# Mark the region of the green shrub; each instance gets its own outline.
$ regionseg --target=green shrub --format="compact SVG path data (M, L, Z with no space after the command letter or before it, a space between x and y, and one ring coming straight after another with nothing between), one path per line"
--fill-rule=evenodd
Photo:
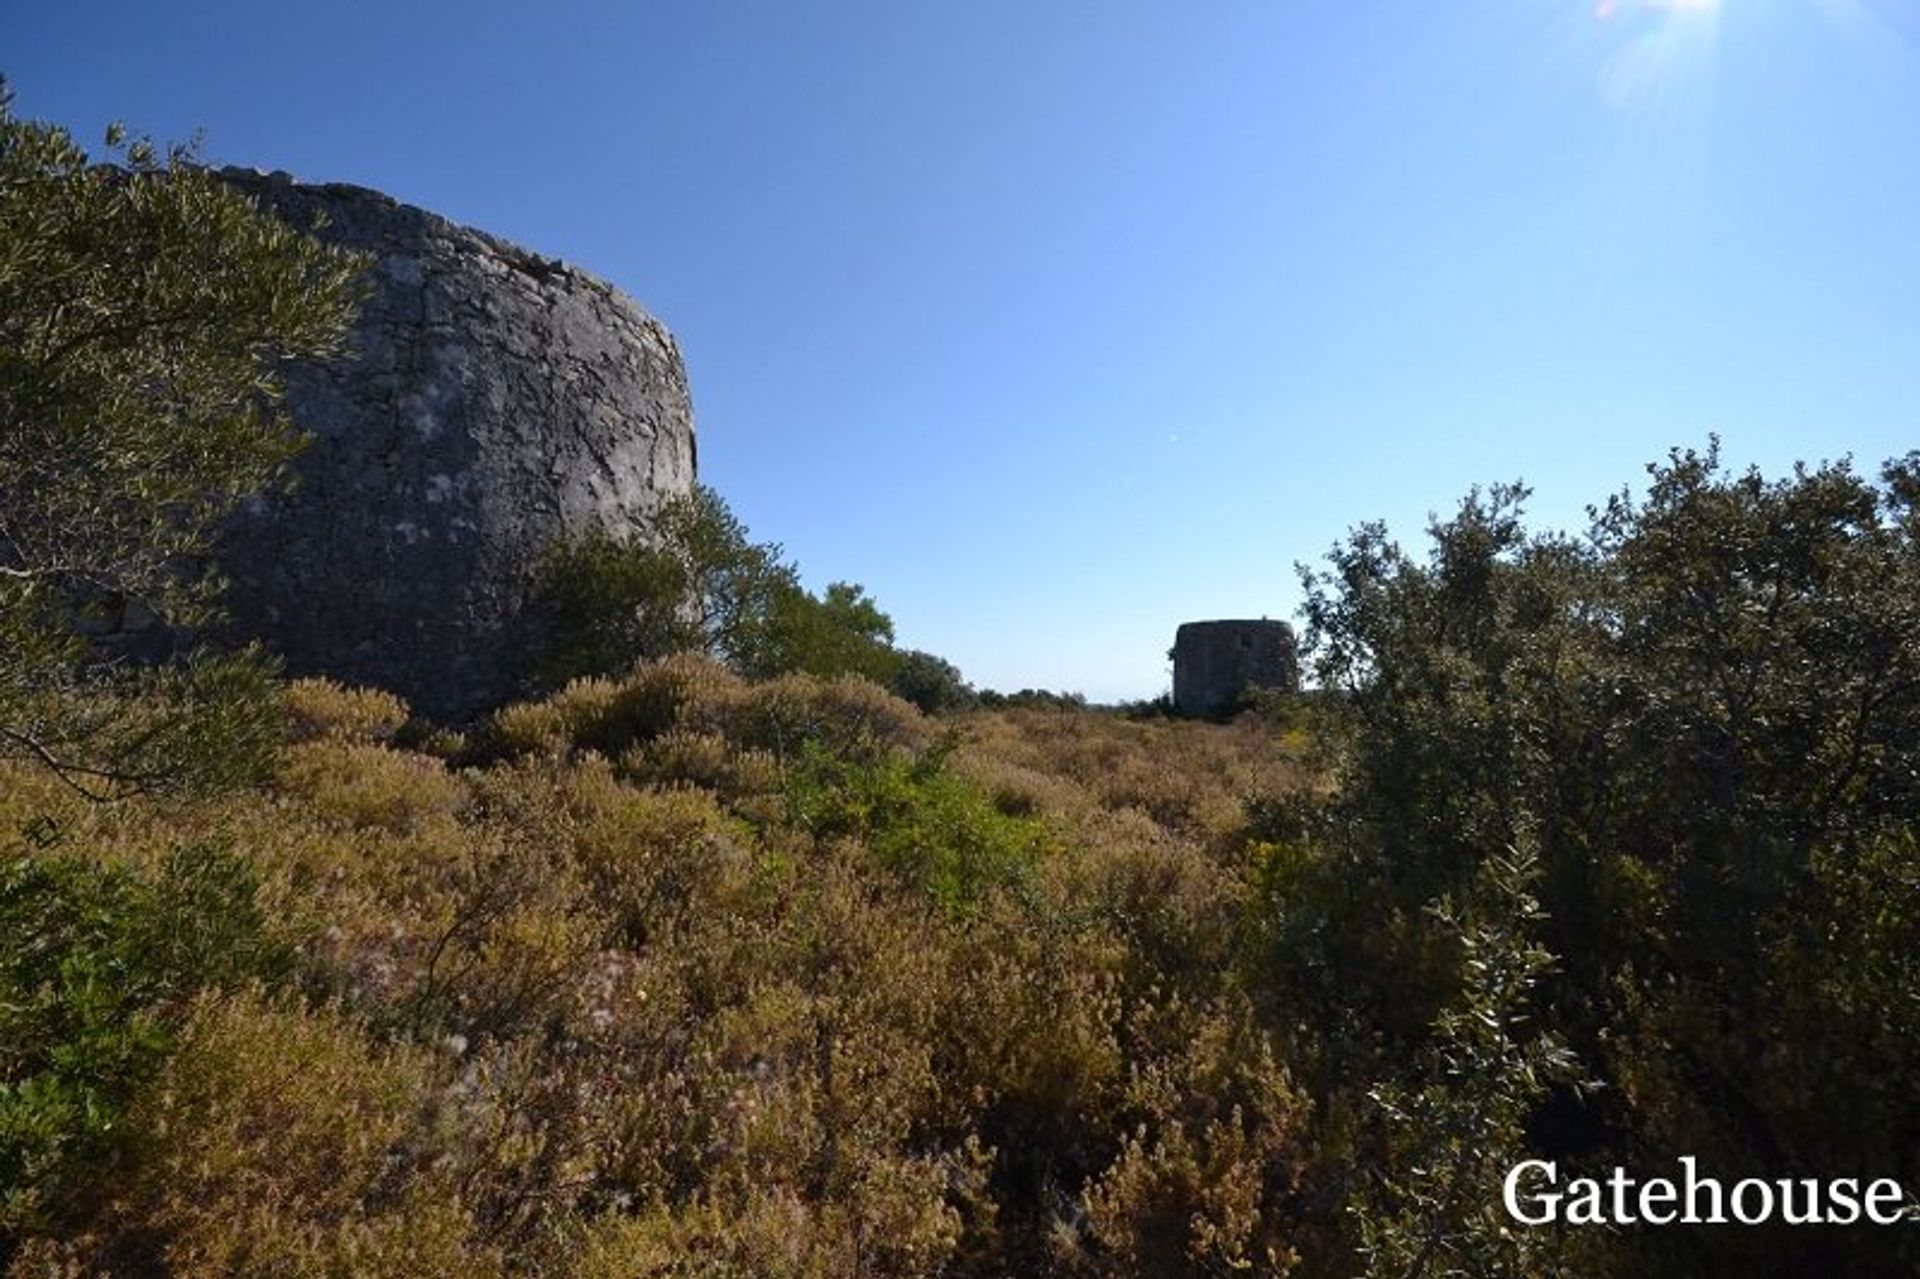
M1694 1152L1729 1176L1848 1175L1864 1151L1882 1150L1886 1175L1912 1179L1914 1163L1881 1145L1877 1133L1911 1131L1913 1056L1897 1048L1906 1019L1880 992L1899 967L1871 943L1911 875L1897 867L1920 805L1920 609L1920 454L1887 464L1876 484L1842 461L1776 478L1725 471L1714 447L1653 465L1644 501L1621 493L1596 512L1585 538L1528 533L1518 485L1470 495L1416 557L1369 524L1335 549L1327 571L1306 574L1309 643L1324 690L1315 718L1336 735L1337 785L1306 807L1266 804L1261 819L1278 855L1260 923L1272 941L1267 970L1276 997L1321 1027L1326 1077L1396 1078L1428 1046L1459 981L1457 949L1427 907L1474 884L1491 850L1536 841L1539 942L1560 961L1538 977L1546 1020L1606 1086L1584 1101L1553 1092L1516 1119L1557 1150L1628 1166L1646 1150ZM1626 1232L1594 1243L1619 1273L1733 1274L1912 1267L1906 1236L1758 1228L1701 1240L1689 1230Z
M984 791L945 768L946 751L933 750L914 760L892 759L869 763L848 763L815 744L808 746L789 775L788 800L793 821L819 839L858 838L884 866L903 876L952 910L972 905L989 888L1019 882L1029 876L1048 845L1047 829L1040 820L1005 815Z
M901 657L891 646L894 631L892 621L856 583L831 582L823 596L816 597L796 584L787 584L775 591L766 624L763 648L742 669L752 675L769 676L787 673L804 673L824 677L857 675L885 685L900 667Z
M270 667L257 651L220 655L205 651L161 668L94 661L87 626L107 615L141 615L156 639L169 627L202 627L216 617L221 582L207 555L224 520L250 496L278 482L302 441L285 415L278 371L287 361L339 352L364 295L363 256L325 245L257 207L184 145L162 149L113 125L105 141L109 162L96 162L63 129L14 116L11 91L0 81L0 347L5 356L0 392L0 505L6 524L0 586L0 754L50 768L76 789L101 797L217 789L257 778L278 736Z
M902 663L892 646L893 622L857 584L834 581L818 597L805 589L777 544L750 542L746 528L712 489L698 486L692 493L667 499L637 532L594 530L553 543L535 569L530 593L533 615L544 629L532 670L537 687L550 690L582 677L620 677L638 663L685 652L702 653L752 678L799 672L828 677L854 673L884 683Z
M970 708L978 703L979 698L957 667L936 655L917 650L900 653L898 664L886 681L887 689L928 715L941 714Z
M701 638L686 608L689 584L681 565L661 548L603 530L594 530L549 546L537 568L530 606L546 630L534 673L539 686L554 689L580 677L618 675L638 661L701 646Z
M291 953L272 934L255 903L255 883L247 865L217 850L196 846L170 856L156 875L145 876L71 856L13 860L0 868L0 1231L46 1226L76 1213L95 1173L122 1142L124 1108L136 1088L165 1058L182 1003L197 990L285 972Z

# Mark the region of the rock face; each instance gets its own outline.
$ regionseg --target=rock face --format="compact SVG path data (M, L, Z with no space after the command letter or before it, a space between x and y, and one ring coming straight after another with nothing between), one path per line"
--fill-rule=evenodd
M624 295L585 273L360 187L303 185L284 175L229 169L223 176L264 208L308 229L322 213L321 239L371 253L374 290L344 359L287 370L288 410L312 441L296 463L298 482L291 492L256 498L226 531L218 557L231 582L226 599L236 634L263 638L296 674L317 673L397 691L429 715L458 718L516 693L533 632L523 606L530 569L554 537L595 524L625 529L695 480L695 440L683 362L672 334Z
M1249 688L1295 691L1298 687L1298 661L1294 633L1286 622L1264 620L1219 620L1185 623L1178 628L1173 652L1174 670L1173 699L1178 713L1194 716L1220 716L1231 712Z

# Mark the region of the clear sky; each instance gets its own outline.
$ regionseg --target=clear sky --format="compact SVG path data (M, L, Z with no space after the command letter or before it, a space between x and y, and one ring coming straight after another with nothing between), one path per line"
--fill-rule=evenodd
M1729 460L1768 469L1850 453L1865 467L1920 445L1920 5L1913 0L630 0L0 3L0 62L22 114L67 124L89 142L115 117L164 139L204 130L210 158L376 187L603 274L669 323L688 355L703 472L759 538L781 541L812 583L861 581L894 616L903 643L948 655L979 684L1078 689L1097 699L1152 696L1168 686L1165 651L1180 620L1293 613L1296 561L1316 559L1354 523L1379 517L1409 540L1474 483L1525 477L1541 526L1579 526L1585 505L1642 478L1644 463L1719 431Z

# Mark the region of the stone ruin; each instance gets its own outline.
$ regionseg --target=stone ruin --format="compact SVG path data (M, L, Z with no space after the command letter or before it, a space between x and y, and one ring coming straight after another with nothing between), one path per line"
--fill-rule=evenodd
M1222 717L1239 708L1250 688L1295 692L1299 686L1298 658L1294 633L1286 621L1254 620L1214 620L1180 624L1171 655L1174 663L1173 702L1178 714L1200 717Z
M257 497L226 529L216 557L230 580L226 600L234 635L264 639L294 674L319 674L393 690L433 717L459 718L516 694L535 631L523 608L531 568L553 538L591 526L634 528L665 496L687 492L695 481L695 435L683 362L673 335L622 293L586 273L361 187L301 184L286 175L227 169L223 176L265 209L309 230L321 213L320 239L370 253L373 291L343 359L286 369L289 414L309 436L291 491Z

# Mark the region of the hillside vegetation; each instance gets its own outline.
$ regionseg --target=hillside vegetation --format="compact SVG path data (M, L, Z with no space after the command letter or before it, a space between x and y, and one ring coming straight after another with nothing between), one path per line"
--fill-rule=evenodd
M1920 704L1913 461L1870 484L1842 465L1772 483L1677 453L1639 507L1616 501L1585 542L1525 534L1513 489L1469 497L1420 560L1364 527L1307 584L1320 691L1218 725L1130 717L1053 701L931 718L859 676L748 679L687 653L505 708L465 737L418 723L389 695L309 681L285 688L286 735L266 785L170 804L93 804L44 768L8 765L0 823L24 835L0 882L1 1180L12 1274L932 1275L1602 1275L1908 1271L1912 1235L1884 1227L1516 1228L1500 1207L1500 1180L1520 1158L1663 1169L1686 1153L1719 1176L1919 1177L1913 1096L1920 1079L1920 894L1915 893Z
M1132 722L1086 712L1010 711L939 724L860 679L746 681L690 656L503 711L458 768L423 743L398 742L406 712L388 696L306 681L287 690L292 730L270 786L187 809L98 807L21 768L0 789L5 829L45 823L47 847L13 863L0 897L10 915L6 975L36 1006L7 1012L10 1078L28 1077L0 1111L16 1275L106 1264L112 1273L889 1275L1270 1264L1299 1245L1285 1200L1308 1170L1309 1104L1237 982L1256 865L1243 842L1241 794L1290 794L1307 775L1296 747L1264 727Z

